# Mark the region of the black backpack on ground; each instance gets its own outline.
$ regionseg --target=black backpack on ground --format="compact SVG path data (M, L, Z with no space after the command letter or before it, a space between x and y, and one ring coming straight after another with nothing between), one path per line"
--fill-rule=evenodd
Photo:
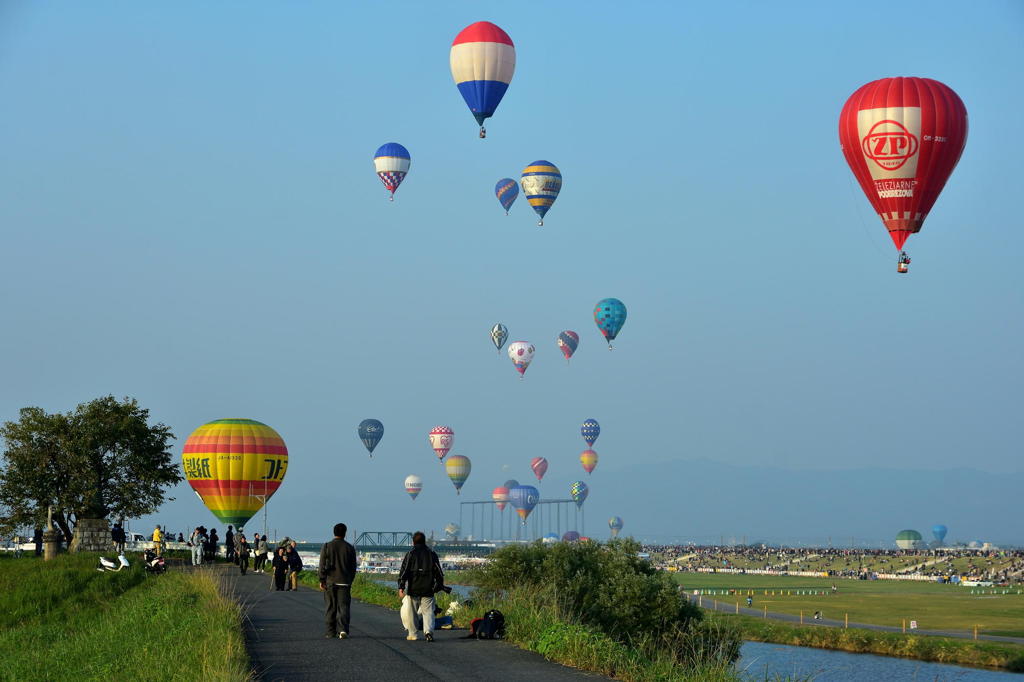
M497 610L490 610L484 614L482 621L477 625L476 635L477 639L502 639L505 635L505 619L503 614Z

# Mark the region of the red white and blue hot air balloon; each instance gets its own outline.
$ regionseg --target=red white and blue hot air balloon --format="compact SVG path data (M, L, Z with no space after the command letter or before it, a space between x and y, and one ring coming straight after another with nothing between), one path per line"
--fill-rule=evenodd
M510 84L515 68L515 49L512 40L501 28L490 22L480 21L466 27L454 38L450 53L450 65L453 78L469 109L480 126L480 138L487 137L483 121L492 116Z
M385 144L378 148L373 159L376 173L390 194L389 200L393 201L395 192L408 173L411 163L411 158L409 152L403 145L392 142Z

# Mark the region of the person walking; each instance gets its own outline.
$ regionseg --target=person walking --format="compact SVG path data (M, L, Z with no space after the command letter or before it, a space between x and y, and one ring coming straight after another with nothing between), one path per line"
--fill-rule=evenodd
M285 551L283 547L279 547L276 552L272 561L273 577L273 586L276 591L283 591L285 588L285 584L288 567L287 559L285 556Z
M156 525L152 535L152 541L154 545L154 549L158 557L162 555L162 543L163 535L160 526Z
M228 525L225 535L225 549L226 559L229 561L237 564L237 561L235 557L235 534L233 531L233 525Z
M262 572L264 564L266 560L266 543L259 533L254 533L253 550L254 554L253 559L253 570L257 572Z
M333 528L334 538L322 546L318 567L319 588L324 592L326 607L325 621L326 629L325 638L347 639L350 626L351 586L357 570L357 562L354 547L345 540L347 526L343 523L337 523Z
M423 631L426 641L433 642L433 636L435 608L434 594L442 589L444 576L437 555L426 544L425 534L417 530L413 535L413 548L403 558L398 580L398 596L402 600L401 619L408 633L407 640L413 641L417 640L417 631L416 614L421 615Z
M215 528L210 530L208 538L208 561L214 561L218 552L219 537Z
M238 564L240 560L240 556L241 542L244 537L244 533L241 527L236 529L234 540L234 545L233 549L234 555L234 563Z
M298 574L302 571L303 567L302 560L298 553L295 543L293 542L286 548L286 557L288 565L288 590L297 590Z
M119 522L115 522L112 532L112 539L116 554L120 556L120 555L124 554L126 541L126 534L121 523Z
M243 533L239 533L237 537L238 541L238 563L241 575L245 575L249 565L250 552L251 554L250 546Z
M193 530L189 540L192 556L192 565L197 566L202 564L207 538L205 534L205 529L202 525Z

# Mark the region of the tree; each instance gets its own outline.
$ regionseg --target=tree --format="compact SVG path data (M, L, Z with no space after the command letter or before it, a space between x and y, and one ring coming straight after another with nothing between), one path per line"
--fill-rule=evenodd
M24 525L40 527L45 520L48 505L54 506L54 520L67 540L71 539L74 523L79 518L135 517L155 512L165 500L165 490L183 480L169 450L174 435L165 424L148 425L149 413L130 397L119 401L111 395L78 405L74 412L50 414L37 407L22 408L19 421L3 423L0 433L6 443L0 475L0 508L5 509L0 519L0 528L9 530Z

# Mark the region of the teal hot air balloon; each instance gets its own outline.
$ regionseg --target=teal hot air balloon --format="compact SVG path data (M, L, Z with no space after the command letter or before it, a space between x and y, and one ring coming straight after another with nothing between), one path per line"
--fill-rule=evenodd
M358 435L366 448L369 452L371 457L375 448L383 437L384 429L382 422L376 419L364 419L358 426Z
M616 537L621 530L623 526L623 521L621 517L617 516L612 516L609 520L608 524L611 532L612 537Z
M940 544L944 543L944 540L947 534L948 530L946 526L942 524L938 524L932 527L932 531L933 535L938 543Z
M589 489L586 483L582 481L574 481L570 487L570 496L577 506L578 508L582 508L583 504L589 493Z
M510 209L518 196L519 192L518 182L510 178L503 178L496 183L495 190L495 195L508 216Z
M594 317L596 325L608 343L609 349L613 348L611 342L616 338L626 321L627 313L625 305L619 300L615 298L606 298L598 302L594 309Z

